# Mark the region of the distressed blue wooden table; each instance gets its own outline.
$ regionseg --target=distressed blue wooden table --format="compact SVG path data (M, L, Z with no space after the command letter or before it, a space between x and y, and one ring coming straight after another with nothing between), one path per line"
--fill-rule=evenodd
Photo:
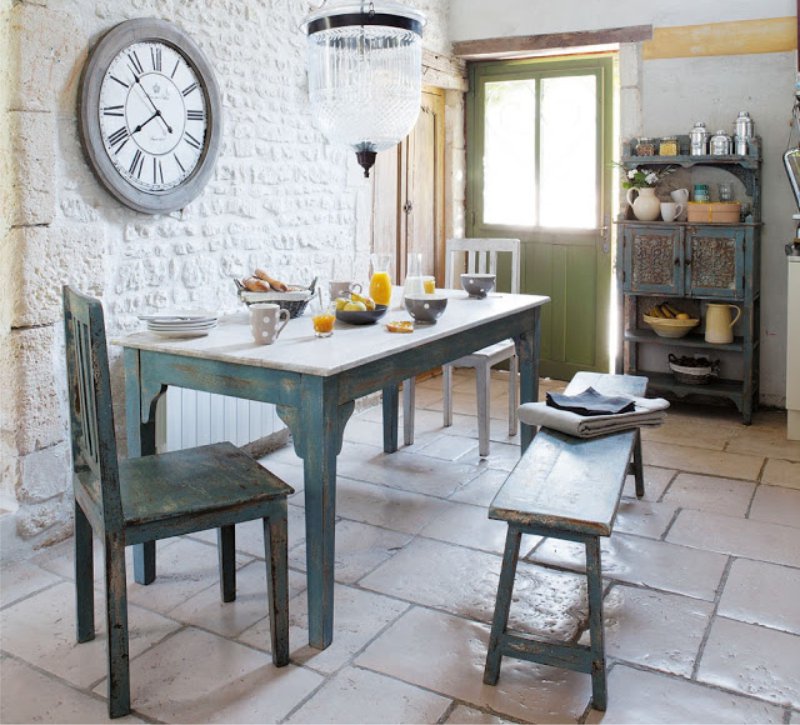
M398 422L398 387L401 381L509 337L516 341L520 365L520 401L537 400L541 306L550 300L545 296L494 294L482 300L470 299L461 291L448 291L448 309L435 325L418 326L413 334L392 334L383 329L383 321L408 318L404 311L391 309L378 325L350 326L338 322L333 337L315 338L309 316L292 319L274 345L264 346L254 344L245 312L221 324L206 337L187 339L167 339L144 331L114 341L124 348L127 436L129 457L155 453L155 412L157 400L170 385L276 404L278 413L292 433L295 449L304 462L309 626L310 645L322 649L331 644L333 632L334 535L337 456L341 449L343 432L357 398L378 391L383 391L384 451L397 450ZM155 544L138 545L134 553L135 580L146 585L155 579ZM522 424L521 443L523 451L533 438L533 428Z

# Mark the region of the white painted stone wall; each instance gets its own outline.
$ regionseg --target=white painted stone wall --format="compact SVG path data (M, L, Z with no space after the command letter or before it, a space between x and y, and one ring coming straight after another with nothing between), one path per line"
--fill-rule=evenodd
M19 57L18 71L0 55L0 105L14 133L13 148L17 165L11 185L3 172L3 265L0 269L0 388L3 392L0 413L0 489L18 510L0 518L4 555L22 540L38 547L64 537L71 527L60 286L68 282L103 298L110 336L140 327L137 314L188 304L231 311L238 307L231 278L259 266L290 282L309 282L315 276L327 277L334 257L353 257L358 277L366 278L369 240L370 187L350 151L329 145L314 125L307 98L305 38L299 26L309 11L321 3L298 0L63 0L0 0L3 40L4 53ZM78 139L76 109L80 75L89 50L106 31L125 19L152 16L173 21L189 33L210 58L222 90L225 126L221 153L214 176L201 196L182 211L165 216L140 215L120 205L98 184L87 166ZM419 0L413 3L429 15L424 46L438 52L447 52L447 0ZM118 405L122 401L120 353L112 348L112 373ZM0 135L0 152L12 142ZM10 155L0 153L0 165Z
M623 45L620 54L620 123L622 139L644 134L654 136L688 132L695 120L705 120L709 129L731 129L738 110L749 110L764 144L763 189L761 347L760 397L763 404L781 406L785 405L786 355L786 265L783 247L794 235L792 216L797 210L780 160L789 136L795 74L795 52L643 61L637 45ZM540 0L500 0L491 4L480 0L452 0L449 26L451 41L519 35L591 30L643 24L665 27L796 15L794 0L695 0L691 2L645 3L635 0L563 0L557 4Z

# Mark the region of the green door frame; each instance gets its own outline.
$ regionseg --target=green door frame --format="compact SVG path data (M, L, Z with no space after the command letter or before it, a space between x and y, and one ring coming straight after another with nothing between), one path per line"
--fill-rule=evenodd
M550 290L535 289L529 270L531 264L522 263L522 292L550 293L554 301L543 313L543 329L542 374L567 379L579 370L608 371L612 266L610 219L613 170L611 163L613 156L613 87L615 54L604 53L565 60L552 58L503 61L479 62L469 64L469 91L467 95L467 234L471 237L513 237L522 239L523 249L532 249L532 244L551 245L566 239L581 239L584 249L594 244L596 251L596 272L592 281L595 297L591 308L595 314L588 324L594 324L594 349L593 360L572 361L568 359L567 329L558 330L558 320L564 320L564 328L568 327L570 311L576 309L575 299L571 301ZM484 90L486 82L549 78L576 75L594 75L596 79L598 114L595 167L597 188L600 194L596 229L563 231L558 229L492 224L483 223ZM541 84L537 82L536 153L536 178L539 179L539 122L538 113ZM569 264L570 250L566 248L565 264ZM536 183L537 195L541 186Z

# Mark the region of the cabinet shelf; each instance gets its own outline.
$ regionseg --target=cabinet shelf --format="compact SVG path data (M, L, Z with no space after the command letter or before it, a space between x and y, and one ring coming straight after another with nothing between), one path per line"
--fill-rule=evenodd
M649 380L648 391L656 392L661 391L671 392L681 398L691 394L702 395L712 397L720 397L732 399L739 405L743 399L742 381L736 380L717 379L707 384L695 385L680 383L675 380L671 373L656 372L643 370L633 370L631 374L645 375Z
M744 344L744 338L739 336L735 337L733 343L727 344L710 343L705 341L704 336L696 334L690 334L680 338L667 338L659 336L653 331L638 329L631 331L625 331L624 338L626 342L656 344L664 346L670 346L723 351L741 352L745 349Z

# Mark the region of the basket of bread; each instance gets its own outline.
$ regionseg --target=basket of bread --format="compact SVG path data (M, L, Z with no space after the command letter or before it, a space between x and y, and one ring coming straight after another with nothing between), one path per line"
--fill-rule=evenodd
M303 313L308 303L314 295L317 278L315 278L310 285L306 286L285 283L271 276L264 269L255 269L252 275L242 279L234 278L239 297L248 306L255 303L272 302L287 310L292 318L297 317Z

